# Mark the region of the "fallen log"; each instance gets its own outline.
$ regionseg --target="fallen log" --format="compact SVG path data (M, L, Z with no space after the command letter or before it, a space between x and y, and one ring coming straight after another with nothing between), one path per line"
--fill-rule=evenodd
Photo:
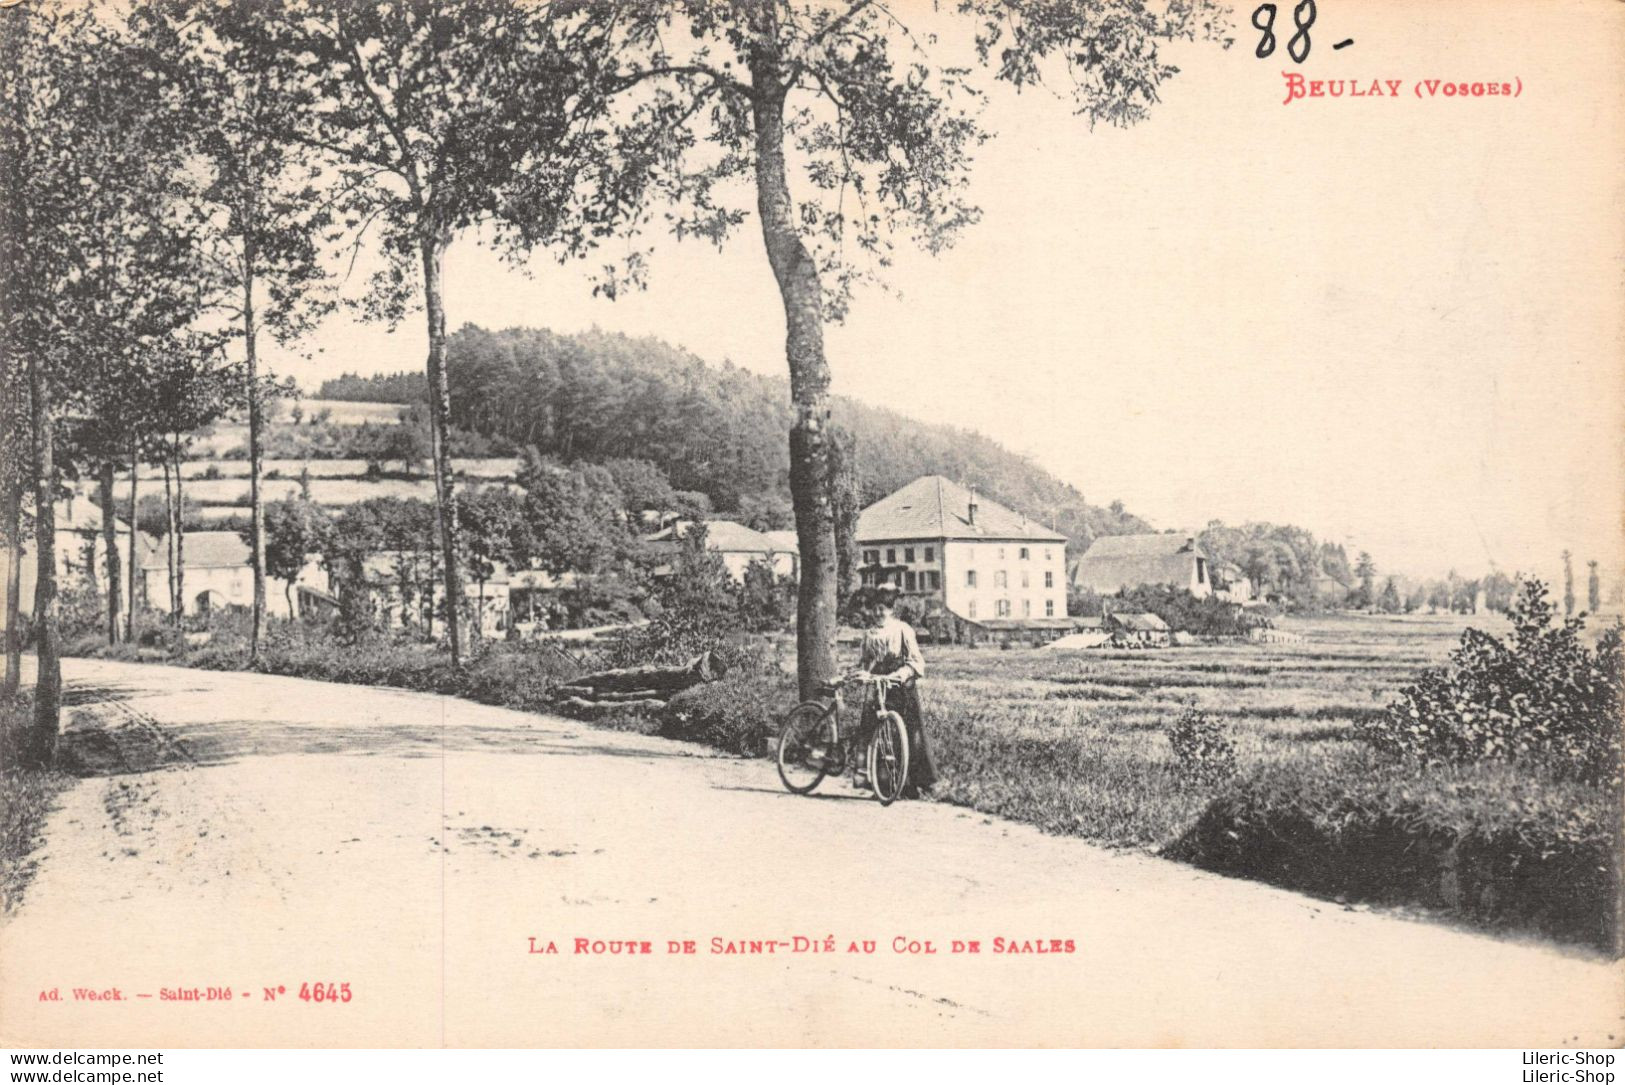
M573 698L606 703L632 701L648 699L664 701L672 695L673 691L650 689L623 691L602 691L573 684L558 686L554 692L556 697L565 698Z
M630 710L658 711L666 708L666 701L650 699L624 701L598 701L588 700L578 697L571 697L557 702L555 706L590 718L612 712L622 712Z
M576 677L569 682L568 686L590 689L599 693L655 690L673 693L700 683L714 681L723 676L727 667L708 650L682 666L642 666L607 670Z

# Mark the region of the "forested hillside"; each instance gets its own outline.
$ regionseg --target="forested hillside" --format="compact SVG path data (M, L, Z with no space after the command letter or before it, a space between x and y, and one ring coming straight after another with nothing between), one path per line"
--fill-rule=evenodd
M597 331L568 336L537 329L486 330L469 324L448 341L453 423L463 429L530 447L564 461L650 460L665 472L674 488L707 494L716 510L762 528L791 526L786 435L791 421L787 381L751 373L725 362L715 366L658 340ZM1086 504L1083 494L1031 461L974 432L921 422L837 396L834 419L853 437L855 472L864 505L923 474L941 473L1068 534L1078 554L1097 535L1152 530L1115 501L1107 508ZM323 399L407 402L423 397L422 374L394 374L365 378L348 374L323 384L318 394Z

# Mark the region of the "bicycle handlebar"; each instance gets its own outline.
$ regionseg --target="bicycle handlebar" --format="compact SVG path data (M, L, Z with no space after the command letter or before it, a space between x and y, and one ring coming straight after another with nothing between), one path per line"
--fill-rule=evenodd
M903 680L887 675L880 675L858 671L853 671L842 674L838 680L841 684L854 683L867 683L872 682L878 685L898 685Z

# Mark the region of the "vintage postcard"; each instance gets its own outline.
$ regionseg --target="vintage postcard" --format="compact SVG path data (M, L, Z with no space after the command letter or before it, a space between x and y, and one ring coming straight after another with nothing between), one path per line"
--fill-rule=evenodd
M1314 0L1226 4L1200 0L387 0L7 0L0 8L4 623L0 1037L10 1048L317 1047L1615 1047L1625 1042L1620 891L1625 585L1625 5L1603 0Z

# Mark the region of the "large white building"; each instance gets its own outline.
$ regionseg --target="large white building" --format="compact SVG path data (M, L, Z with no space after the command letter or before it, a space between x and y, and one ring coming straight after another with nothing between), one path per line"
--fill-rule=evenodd
M926 475L870 506L860 516L857 532L865 584L896 583L906 597L934 599L959 618L992 628L1061 625L1067 617L1066 537L943 477Z

